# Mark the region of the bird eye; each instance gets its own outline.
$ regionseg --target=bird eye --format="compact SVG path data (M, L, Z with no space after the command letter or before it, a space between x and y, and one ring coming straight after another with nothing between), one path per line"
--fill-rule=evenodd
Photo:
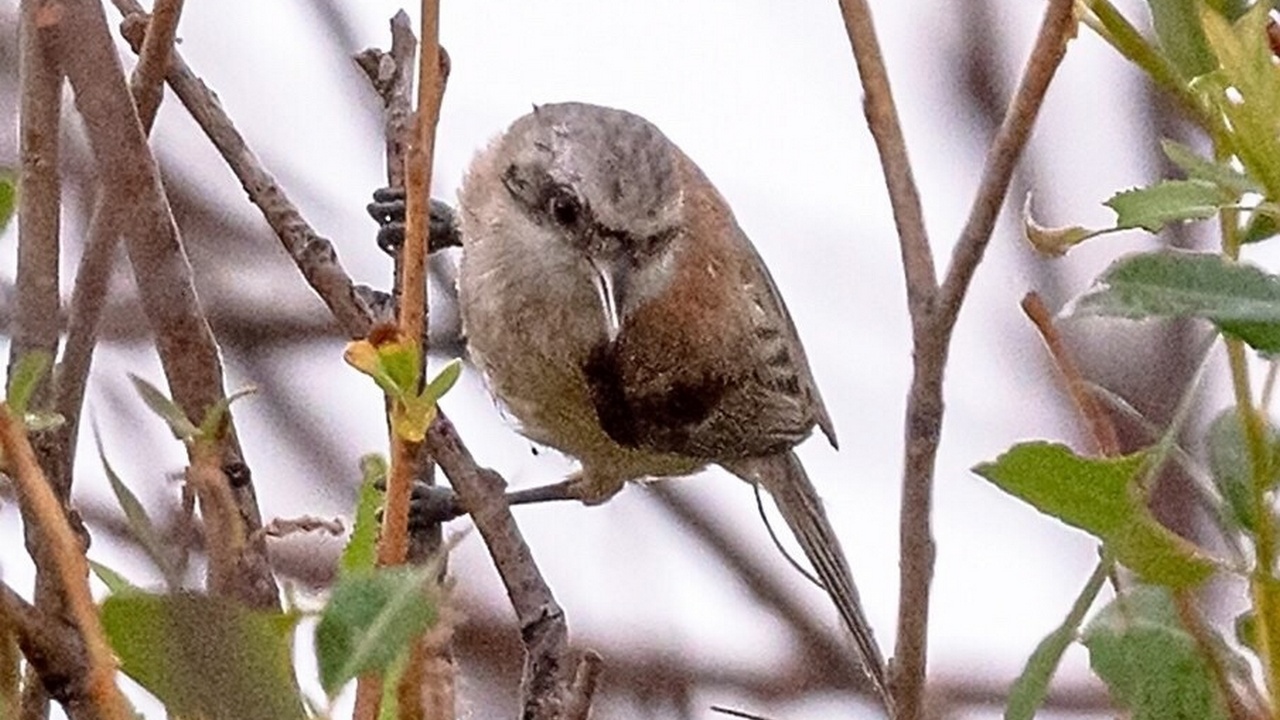
M548 210L550 215L559 225L568 227L576 225L581 215L581 205L577 199L571 195L564 193L555 193L548 202Z

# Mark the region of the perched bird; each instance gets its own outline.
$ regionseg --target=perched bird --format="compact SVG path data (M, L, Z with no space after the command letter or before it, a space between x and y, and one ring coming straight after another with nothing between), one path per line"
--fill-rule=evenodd
M837 440L792 320L764 264L725 201L695 163L649 121L629 112L581 103L542 105L517 120L474 159L458 196L463 251L458 286L463 325L472 358L528 437L577 458L582 469L566 483L571 495L589 504L607 501L629 480L684 475L714 463L769 491L855 639L861 663L887 710L892 714L883 661L864 617L846 560L817 495L793 450L817 425L834 447Z

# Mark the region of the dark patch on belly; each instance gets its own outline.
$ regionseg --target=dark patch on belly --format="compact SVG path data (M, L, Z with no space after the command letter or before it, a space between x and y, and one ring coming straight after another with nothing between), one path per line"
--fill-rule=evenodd
M729 383L725 378L708 374L692 375L675 379L658 392L636 393L628 388L625 361L616 343L602 343L595 348L582 367L592 402L603 431L615 442L625 447L660 451L700 457L694 437L697 430L716 408L728 389Z

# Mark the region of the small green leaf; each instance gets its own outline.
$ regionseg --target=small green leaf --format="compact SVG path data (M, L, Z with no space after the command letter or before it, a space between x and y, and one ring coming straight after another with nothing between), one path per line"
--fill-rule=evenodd
M1216 69L1217 65L1216 59L1209 47L1202 28L1198 11L1199 3L1195 0L1148 0L1154 26L1162 51L1169 58L1185 79L1191 79Z
M422 357L421 343L399 339L398 335L388 336L382 332L375 340L365 339L354 341L348 344L344 352L344 359L352 366L373 378L386 394L394 399L416 394L419 386Z
M257 392L257 387L249 386L238 391L218 401L207 411L199 429L198 436L207 439L216 439L223 430L224 426L224 420L232 403L242 398Z
M436 570L429 566L413 568L396 567L340 577L316 628L315 642L321 685L332 699L352 679L367 672L384 672L408 647L412 640L426 630L436 619L436 606L427 584Z
M1256 211L1250 215L1249 221L1244 230L1240 240L1241 244L1251 244L1266 240L1280 233L1280 225L1277 221L1276 215L1270 212Z
M4 232L14 216L17 202L17 186L12 171L8 169L0 169L0 233Z
M1251 534L1256 533L1259 509L1255 507L1252 488L1253 482L1253 466L1239 412L1233 407L1224 410L1211 422L1206 437L1209 467L1215 485L1225 500L1230 517L1237 529L1241 529ZM1280 436L1269 423L1266 428L1269 447L1274 457L1280 442ZM1273 488L1277 479L1273 477L1270 482ZM1273 459L1273 467L1280 467Z
M1110 561L1104 561L1095 571L1073 604L1071 611L1059 626L1039 643L1027 662L1022 673L1015 681L1009 691L1004 720L1033 720L1048 693L1049 685L1065 651L1076 638L1080 625L1106 579L1111 565Z
M427 430L438 413L436 403L424 395L409 395L394 403L391 412L391 425L398 437L415 443L423 441Z
M52 362L51 354L43 351L33 351L23 354L14 367L6 385L6 402L14 416L25 419L30 401L38 386L46 377Z
M181 408L154 386L138 376L130 374L130 378L145 404L168 425L175 438L185 441L196 439L200 434L200 429L189 420Z
M1211 218L1222 208L1235 204L1237 198L1232 196L1213 183L1197 179L1184 180L1165 180L1151 187L1128 190L1118 193L1104 203L1117 213L1117 227L1121 229L1140 228L1155 233L1170 223Z
M140 588L129 581L124 575L105 565L92 560L88 560L89 567L96 576L104 583L112 594L131 592L141 592Z
M1132 720L1226 720L1229 716L1216 688L1213 677L1196 641L1182 626L1171 595L1166 588L1137 586L1129 589L1101 610L1085 628L1081 642L1089 649L1091 667L1106 683L1115 702L1130 713Z
M460 376L462 367L461 359L453 358L443 367L429 383L423 394L427 398L434 402L438 402L454 385Z
M341 574L349 574L372 570L375 565L377 541L379 531L378 510L383 501L383 492L379 489L385 482L387 471L386 459L377 454L367 454L360 459L363 478L360 488L352 533L341 556L339 566Z
M404 393L415 393L420 382L422 353L420 344L415 342L392 342L378 347L380 361L387 375L395 386Z
M126 593L109 596L102 605L102 621L124 672L163 702L173 715L212 720L303 720L305 715L292 664L292 635L299 617L295 614L253 612L230 600L187 593L168 595Z
M1198 548L1158 523L1144 504L1135 484L1138 476L1144 469L1149 456L1144 452L1113 459L1086 458L1076 455L1066 446L1040 442L1018 444L992 462L974 467L974 472L1045 513L1087 532L1102 541L1118 560L1149 582L1178 587L1194 586L1207 579L1215 569L1215 563Z
M159 569L170 587L175 588L181 585L181 575L170 553L170 545L156 529L144 506L116 473L107 458L96 423L93 427L93 434L98 454L113 493L125 516L129 532L137 541L147 555Z
M1076 301L1072 315L1120 317L1135 319L1155 317L1196 317L1210 320L1224 332L1237 337L1256 349L1266 353L1280 352L1280 279L1250 264L1233 262L1215 254L1166 250L1126 256L1112 264L1096 282L1094 287Z
M1263 188L1251 178L1235 169L1229 162L1216 162L1203 157L1191 148L1169 139L1162 139L1161 146L1165 155L1191 179L1212 183L1233 198L1238 198L1247 193L1264 193Z

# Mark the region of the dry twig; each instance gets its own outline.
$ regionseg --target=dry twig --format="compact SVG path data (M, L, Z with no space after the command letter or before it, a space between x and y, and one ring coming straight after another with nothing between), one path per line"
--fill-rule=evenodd
M0 444L3 448L7 474L14 480L25 518L39 526L41 535L48 544L39 559L48 563L57 578L68 615L85 647L84 696L68 702L81 701L91 706L98 717L114 720L130 720L134 713L115 682L116 664L114 655L106 638L88 583L88 565L79 540L68 522L61 503L54 493L35 455L20 419L13 417L8 407L0 404Z
M114 218L107 222L124 236L142 302L174 401L196 422L225 397L220 354L197 298L191 272L156 166L135 111L101 5L89 0L64 0L59 21L43 29L72 86L99 173L99 181L107 194ZM267 560L265 544L245 542L237 561L235 597L253 607L279 608L278 591ZM251 479L228 412L220 460L229 478L246 531L252 532L262 525Z
M905 423L905 451L900 518L901 569L899 613L892 683L899 716L912 720L922 715L925 684L929 598L936 549L931 533L932 485L943 414L942 381L956 319L972 278L989 241L1012 176L1050 82L1075 31L1072 0L1051 0L1017 91L989 150L980 185L942 285L938 285L920 206L881 53L866 0L840 0L844 19L864 89L867 121L878 148L898 228L912 322L914 368Z

